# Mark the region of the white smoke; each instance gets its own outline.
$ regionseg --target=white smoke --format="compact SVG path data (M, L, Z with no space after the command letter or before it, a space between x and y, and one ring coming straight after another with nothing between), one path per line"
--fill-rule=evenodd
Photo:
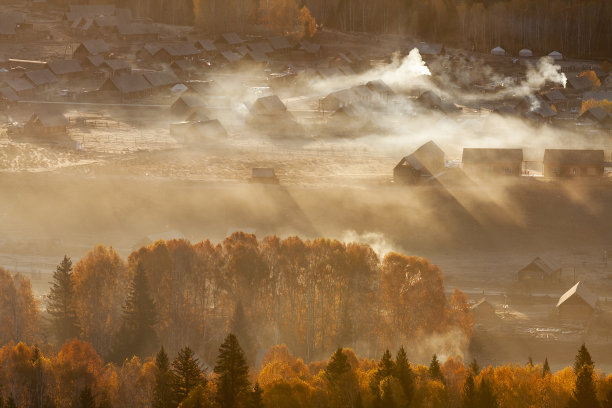
M567 78L565 74L561 72L561 67L555 64L553 59L547 56L541 58L538 62L536 68L530 67L529 68L526 74L526 82L531 89L539 89L543 87L546 82L550 82L560 84L565 88L567 83Z
M380 232L367 232L360 234L353 230L345 230L340 237L340 241L347 243L354 243L367 244L382 258L388 253L396 250L396 245L390 241Z

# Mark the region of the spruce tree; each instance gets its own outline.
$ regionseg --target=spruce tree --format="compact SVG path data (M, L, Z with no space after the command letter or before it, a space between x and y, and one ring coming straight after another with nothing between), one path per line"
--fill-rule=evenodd
M17 408L14 398L11 396L10 396L7 401L7 408Z
M393 376L397 378L408 401L408 406L410 406L414 393L414 383L413 372L409 362L408 361L407 355L402 345L399 350L396 357L395 366Z
M589 365L593 367L594 365L591 356L584 343L583 343L575 357L574 370L575 373L578 374L581 368L585 365Z
M263 397L263 391L260 387L258 382L256 382L251 393L248 408L264 408Z
M542 376L545 377L546 375L550 375L551 373L550 367L546 356L543 366L542 371Z
M149 291L148 281L144 267L139 261L135 269L134 277L130 285L129 290L123 310L122 324L115 338L113 346L112 358L115 362L120 363L126 359L135 355L142 359L146 358L152 354L156 348L158 342L155 327L157 320L154 303Z
M586 363L579 369L574 390L568 404L569 408L601 408L596 396L596 390L593 378L593 365Z
M253 332L250 320L246 316L241 302L239 301L236 305L230 326L230 333L233 333L244 351L246 357L251 365L255 366L258 347L257 342L252 334Z
M216 400L222 408L233 408L246 399L248 395L249 382L248 378L249 368L245 355L235 335L230 332L226 337L219 349L219 354L214 371L218 376L217 383L217 387Z
M162 346L159 352L157 353L155 361L156 370L155 377L155 386L153 391L152 408L171 408L175 405L173 403L172 374L170 370L169 358Z
M182 402L197 385L206 385L206 380L199 364L199 360L195 356L192 350L188 347L184 347L179 351L177 356L172 363L171 376L171 381L175 406Z
M393 394L391 386L391 377L387 377L381 381L381 386L380 386L382 394L380 400L380 406L386 408L396 408L396 403L393 397Z
M393 374L395 368L395 364L392 359L390 351L387 349L381 358L378 363L378 367L372 378L370 383L370 387L372 391L376 397L380 397L380 385L381 381Z
M498 404L497 398L491 385L487 379L483 378L480 383L478 390L478 408L497 408Z
M476 359L474 357L469 367L470 372L475 376L477 376L480 372L480 367Z
M461 397L461 408L477 408L477 393L474 380L473 374L474 373L470 372L467 377L464 383L462 392Z
M325 378L332 384L337 384L343 375L351 371L351 367L347 357L343 352L343 350L340 346L334 353L331 357L327 366L324 373Z
M52 335L57 344L63 344L65 341L79 336L79 326L74 301L74 287L72 262L70 258L65 255L61 263L56 267L51 284L51 288L48 296L47 311L51 317L50 322Z
M429 370L429 374L432 379L438 380L445 384L445 380L441 370L441 368L436 354L434 354L430 363Z

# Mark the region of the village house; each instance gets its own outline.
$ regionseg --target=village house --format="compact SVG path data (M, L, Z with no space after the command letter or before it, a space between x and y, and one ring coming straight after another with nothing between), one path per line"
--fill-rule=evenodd
M98 90L98 94L102 97L120 97L121 100L138 98L150 95L153 89L149 83L142 74L131 73L129 74L118 75L109 77L100 87Z
M583 125L598 126L605 128L612 128L612 114L607 113L601 106L595 106L588 109L584 112L578 117L578 122Z
M445 168L445 154L434 141L429 141L410 154L403 158L395 167L393 171L394 175L394 182L401 184L417 184L425 177L431 177Z
M278 184L279 182L278 177L276 176L274 168L253 168L251 177L249 181L254 183L273 184Z
M218 48L217 48L212 40L204 39L203 39L196 41L197 42L193 45L197 48L203 51L205 55L209 56L213 55L217 55L219 52Z
M559 109L563 110L567 110L568 106L568 100L558 88L543 94L542 96L544 100L553 105L559 110Z
M156 89L169 88L181 82L178 77L171 71L147 71L143 73L146 80L150 83L152 87Z
M197 110L202 110L206 108L206 105L203 99L196 95L190 94L183 94L171 105L170 110L173 115L181 117L186 117L192 113Z
M197 59L201 52L201 50L197 49L193 44L186 42L181 42L183 43L167 44L163 45L159 51L155 53L155 59L159 61L166 62L171 62L182 59L188 60L186 59L192 60Z
M102 39L91 39L82 41L76 48L73 53L73 58L77 59L82 60L91 55L104 55L108 54L110 50L106 42Z
M17 103L21 98L15 93L13 89L7 86L3 86L5 87L0 87L0 109L4 110L9 109Z
M498 318L495 312L495 308L490 302L485 299L487 298L482 298L482 299L470 307L474 317L475 321L481 321L492 320Z
M373 80L366 83L366 85L373 93L377 95L379 99L387 103L391 97L393 97L394 93L392 89L382 80Z
M39 70L29 71L25 73L26 78L36 87L43 90L47 89L50 85L58 82L58 78L50 71L47 69L43 69Z
M455 104L449 101L442 100L439 95L438 95L432 91L425 91L417 98L417 102L427 109L432 110L437 110L447 115L451 115L457 113L458 113L462 110L455 105Z
M556 306L559 318L566 320L586 321L592 316L597 307L597 296L585 287L584 283L580 281L561 296Z
M329 125L327 131L339 137L346 137L353 138L359 136L373 127L369 110L367 106L359 102L355 102L344 106L332 113L328 122Z
M121 59L105 59L103 63L100 67L109 73L110 76L129 74L132 72L132 68L129 62L125 60Z
M53 60L48 63L49 68L56 76L63 76L72 77L77 75L83 72L83 69L80 64L78 60Z
M542 257L536 257L527 265L518 271L518 280L522 282L560 282L561 280L562 269L560 265L549 259Z
M214 42L215 46L220 49L224 50L228 50L241 45L245 42L241 39L237 33L232 32L230 33L225 33L220 35Z
M289 53L291 49L291 45L285 36L274 36L267 39L272 48L275 55L281 55Z
M24 133L29 135L42 136L65 134L67 130L68 120L63 114L46 112L42 113L32 114L30 118L24 124Z
M12 77L14 78L9 78L4 81L20 98L29 97L33 96L34 90L34 85L29 81L25 78L21 77Z
M562 149L545 149L543 164L544 168L543 175L546 177L602 177L604 170L604 150L584 150Z
M522 174L523 160L523 149L495 148L464 148L462 158L463 170L471 175L484 176L512 176L517 177Z
M344 89L337 91L333 92L328 95L320 101L320 109L324 111L335 111L354 102L357 98L351 89Z

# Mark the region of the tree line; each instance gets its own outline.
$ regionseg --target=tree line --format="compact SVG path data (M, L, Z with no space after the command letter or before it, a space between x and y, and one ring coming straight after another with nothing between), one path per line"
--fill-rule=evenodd
M443 353L454 353L466 346L471 336L474 321L466 296L457 289L447 298L441 270L426 259L391 252L382 259L367 245L326 239L304 240L294 236L283 240L273 235L258 240L255 235L236 232L218 244L206 241L193 244L185 240L160 241L135 251L124 261L112 247L96 246L75 264L66 255L56 268L49 293L44 302L45 313L41 314L27 278L0 270L0 288L4 288L0 305L0 317L7 327L1 334L3 342L51 343L59 348L65 341L76 338L89 342L104 359L119 363L134 355L144 359L152 355L162 343L171 355L187 344L207 363L214 360L216 347L228 331L234 332L242 344L251 366L260 360L264 350L276 344L285 344L308 362L322 358L340 344L372 358L386 348L393 348L410 340L436 335L449 338ZM425 348L418 352L431 353Z

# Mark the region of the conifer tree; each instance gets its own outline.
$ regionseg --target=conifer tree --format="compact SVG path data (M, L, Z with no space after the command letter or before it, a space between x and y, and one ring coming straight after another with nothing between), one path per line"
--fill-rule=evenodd
M546 375L550 375L551 373L550 367L546 356L543 366L542 371L542 376L545 377Z
M240 402L248 399L249 378L248 380L249 367L244 353L235 335L230 332L226 337L219 349L219 354L214 371L218 376L217 385L216 400L222 408L235 408Z
M157 317L153 300L150 294L148 282L143 264L140 261L136 266L133 280L130 285L126 301L123 309L122 324L115 338L112 356L114 361L121 363L122 361L135 355L142 359L146 358L152 354L156 348L158 343L155 325L157 321Z
M577 375L582 367L582 366L587 365L594 366L591 356L584 343L583 343L575 357L574 371Z
M477 394L473 374L474 373L470 372L467 377L464 383L462 392L461 397L461 408L477 408Z
M189 347L184 347L179 351L177 356L172 363L171 376L171 381L175 405L180 404L189 394L193 389L199 385L205 385L206 381L204 374L200 367L199 362L197 358Z
M53 337L58 344L63 344L66 340L79 337L79 330L78 319L75 307L74 298L74 287L72 262L70 258L65 255L62 261L56 268L48 297L47 310L50 316L51 329Z
M396 406L395 399L394 401L391 385L391 377L387 377L381 381L381 386L380 386L382 394L380 400L380 406L386 408L395 408Z
M155 386L153 392L152 408L172 408L173 406L172 374L170 370L169 358L162 346L159 352L157 353L155 361L156 370L155 377Z
M243 350L248 361L251 365L255 365L257 354L257 350L258 348L256 340L252 334L253 332L250 320L246 317L241 300L236 305L230 326L230 333L233 333L236 337Z
M600 405L597 399L595 385L593 379L593 365L586 363L581 366L578 372L574 390L568 404L569 408L600 408Z
M208 408L213 406L208 399L205 388L200 384L190 391L189 395L183 400L179 406L179 408Z
M333 385L339 381L343 374L350 372L351 368L350 364L347 357L343 352L343 350L340 346L334 353L331 357L325 370L324 375L327 380Z
M14 398L11 396L10 396L7 401L7 408L17 408Z
M469 367L470 372L475 376L477 376L480 372L480 367L476 359L474 357Z
M250 400L248 406L250 408L264 408L263 399L263 391L260 387L258 382L256 382L251 393Z
M390 351L387 348L382 357L378 363L378 367L372 378L370 383L370 387L375 396L379 398L380 396L380 385L381 381L393 374L395 368L395 364L392 359Z
M434 354L430 363L429 370L429 374L432 379L435 379L441 381L444 385L445 381L444 376L443 376L439 362L436 354Z
M90 387L86 386L80 393L79 398L79 402L80 408L95 408L95 401L94 396Z
M408 406L410 406L414 393L414 381L412 369L409 362L405 350L402 345L398 351L396 358L394 372L394 377L397 378L408 401Z
M486 378L483 378L480 383L478 390L478 403L477 408L496 408L498 405L498 401L491 384Z

